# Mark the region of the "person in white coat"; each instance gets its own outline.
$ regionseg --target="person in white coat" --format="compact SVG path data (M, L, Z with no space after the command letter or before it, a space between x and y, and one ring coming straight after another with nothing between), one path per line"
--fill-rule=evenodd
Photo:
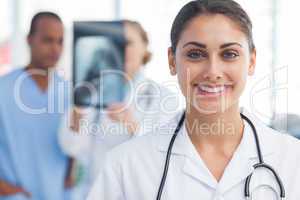
M143 73L143 67L150 59L151 55L147 48L148 44L148 38L146 33L140 24L134 21L124 20L123 23L125 36L127 41L125 51L125 76L127 79L126 85L127 91L124 102L110 104L105 110L98 110L94 108L82 108L76 107L67 114L61 124L60 139L61 146L66 153L78 161L73 166L73 173L78 174L77 166L84 171L85 176L82 188L89 187L93 182L99 170L103 166L106 152L116 146L136 136L146 134L152 131L153 127L159 122L166 121L176 114L176 110L178 106L179 100L173 92L166 88L145 77Z
M91 190L88 200L180 200L184 199L193 200L238 200L251 198L255 200L278 199L298 200L300 196L300 142L291 136L285 135L269 128L261 122L253 115L239 107L239 99L244 89L248 75L253 75L256 61L256 52L252 36L252 27L251 22L247 14L239 4L232 0L196 0L188 3L180 10L173 23L171 31L171 46L168 51L170 70L172 75L177 75L182 92L186 99L186 110L173 119L158 128L151 134L134 139L111 150L107 155L105 165L101 170L97 180Z

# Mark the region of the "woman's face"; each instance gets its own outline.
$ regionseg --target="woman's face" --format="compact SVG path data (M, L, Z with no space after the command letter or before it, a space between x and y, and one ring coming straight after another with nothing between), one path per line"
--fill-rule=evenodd
M238 105L239 98L245 86L246 82L247 76L254 74L255 62L256 58L255 51L250 52L247 38L245 34L240 30L238 25L229 18L223 15L217 14L212 15L201 15L194 18L190 21L182 33L177 45L175 56L169 48L169 62L171 74L177 74L179 82L182 92L186 98L187 104L187 108L197 109L198 112L208 114L220 112L224 111L234 105Z
M125 70L127 74L130 78L133 78L136 73L137 72L138 72L143 65L143 63L144 57L147 51L147 47L145 42L143 40L139 31L135 26L131 24L125 23L125 36L127 40L127 44L125 50Z

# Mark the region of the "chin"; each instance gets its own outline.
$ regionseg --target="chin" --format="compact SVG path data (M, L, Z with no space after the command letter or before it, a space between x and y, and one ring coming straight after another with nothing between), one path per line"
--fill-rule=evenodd
M231 107L229 103L228 105L228 101L226 105L225 102L220 101L210 102L201 101L197 101L193 103L192 104L192 109L202 114L213 114L225 112L227 110Z

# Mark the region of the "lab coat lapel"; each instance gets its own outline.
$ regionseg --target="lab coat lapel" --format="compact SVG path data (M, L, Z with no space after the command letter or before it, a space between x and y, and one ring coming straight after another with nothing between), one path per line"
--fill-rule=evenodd
M225 170L222 178L219 183L219 187L222 193L224 193L229 190L233 187L240 183L245 181L247 177L253 172L254 168L253 169L254 164L259 163L258 157L255 140L252 129L246 121L244 121L245 126L242 140L235 153L232 159L229 163ZM247 112L248 111L242 110L243 114L247 116L251 121L254 125L257 131L262 152L262 156L265 158L269 156L273 155L274 152L271 144L271 138L268 138L268 128L260 122L254 116Z
M224 193L229 190L233 187L246 179L252 172L254 170L253 165L255 164L255 160L250 159L251 155L255 154L256 152L255 144L251 130L251 129L248 124L245 123L245 127L243 137L240 144L237 149L228 165L227 166L221 179L219 183L220 193Z
M253 172L253 165L258 163L257 151L255 141L252 130L248 123L246 121L242 140L233 157L226 168L219 184L210 172L198 154L195 148L186 133L185 126L183 126L179 132L174 144L172 151L172 155L183 156L185 157L184 164L182 170L183 173L188 176L197 180L214 189L218 187L221 193L224 193L245 180L247 176ZM267 134L271 131L252 115L246 111L242 110L243 114L247 116L253 123L256 127L262 152L264 158L273 154L272 140L270 134ZM168 129L163 140L162 139L158 145L159 151L166 153L172 136L174 131ZM169 127L176 127L180 117L178 115L178 120L173 122L167 126Z
M185 153L186 157L185 162L183 168L183 173L192 178L199 181L208 186L214 189L217 187L218 183L215 178L211 173L197 151L190 138L186 130L186 128L184 125L182 132L182 134L184 138L186 149Z
M178 134L173 146L172 151L172 156L184 156L184 163L182 169L183 174L184 174L194 179L203 183L212 188L216 187L217 183L209 171L196 151L186 132L185 126L184 123ZM169 131L165 136L163 140L161 140L158 146L159 151L166 153L168 149L169 143L173 134L173 131ZM177 124L179 120L175 123L171 125L173 126L167 125L170 127L176 127ZM177 118L180 118L181 114L180 116Z
M216 188L218 183L217 182L208 170L206 166L201 162L197 162L201 160L199 160L191 159L190 157L186 157L185 160L185 162L183 166L182 172L186 175L196 180L201 182L206 185L214 189Z

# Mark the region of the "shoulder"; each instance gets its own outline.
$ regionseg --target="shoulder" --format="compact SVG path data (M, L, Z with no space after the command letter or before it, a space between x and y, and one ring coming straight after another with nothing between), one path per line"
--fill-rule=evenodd
M299 149L300 151L300 140L293 136L287 133L281 132L278 131L274 129L262 124L262 122L260 122L259 126L263 126L262 131L263 136L269 141L273 143L274 144L281 144L290 145Z
M16 69L5 75L0 77L0 91L6 91L0 93L0 99L5 99L8 93L8 92L12 92L17 80L22 74L23 69Z
M0 87L2 87L8 84L9 83L14 82L22 73L23 69L19 68L17 69L16 69L12 71L7 74L0 77Z
M247 117L253 124L258 134L260 141L262 147L268 151L277 152L286 152L293 151L298 154L300 154L300 140L291 135L284 133L278 131L269 127L261 121L258 117L244 109L242 110L243 114L247 116Z
M260 131L259 135L263 136L262 137L261 146L263 147L267 150L276 154L279 159L292 159L296 158L300 161L300 140L299 140L293 136L286 133L283 133L266 126L267 125L259 125L260 127ZM300 162L297 164L300 166Z
M270 134L270 138L273 138L274 145L275 149L277 144L277 151L282 151L288 154L296 156L300 159L300 140L293 136L286 133L282 133L277 131L270 128L267 129L272 129L267 132Z

